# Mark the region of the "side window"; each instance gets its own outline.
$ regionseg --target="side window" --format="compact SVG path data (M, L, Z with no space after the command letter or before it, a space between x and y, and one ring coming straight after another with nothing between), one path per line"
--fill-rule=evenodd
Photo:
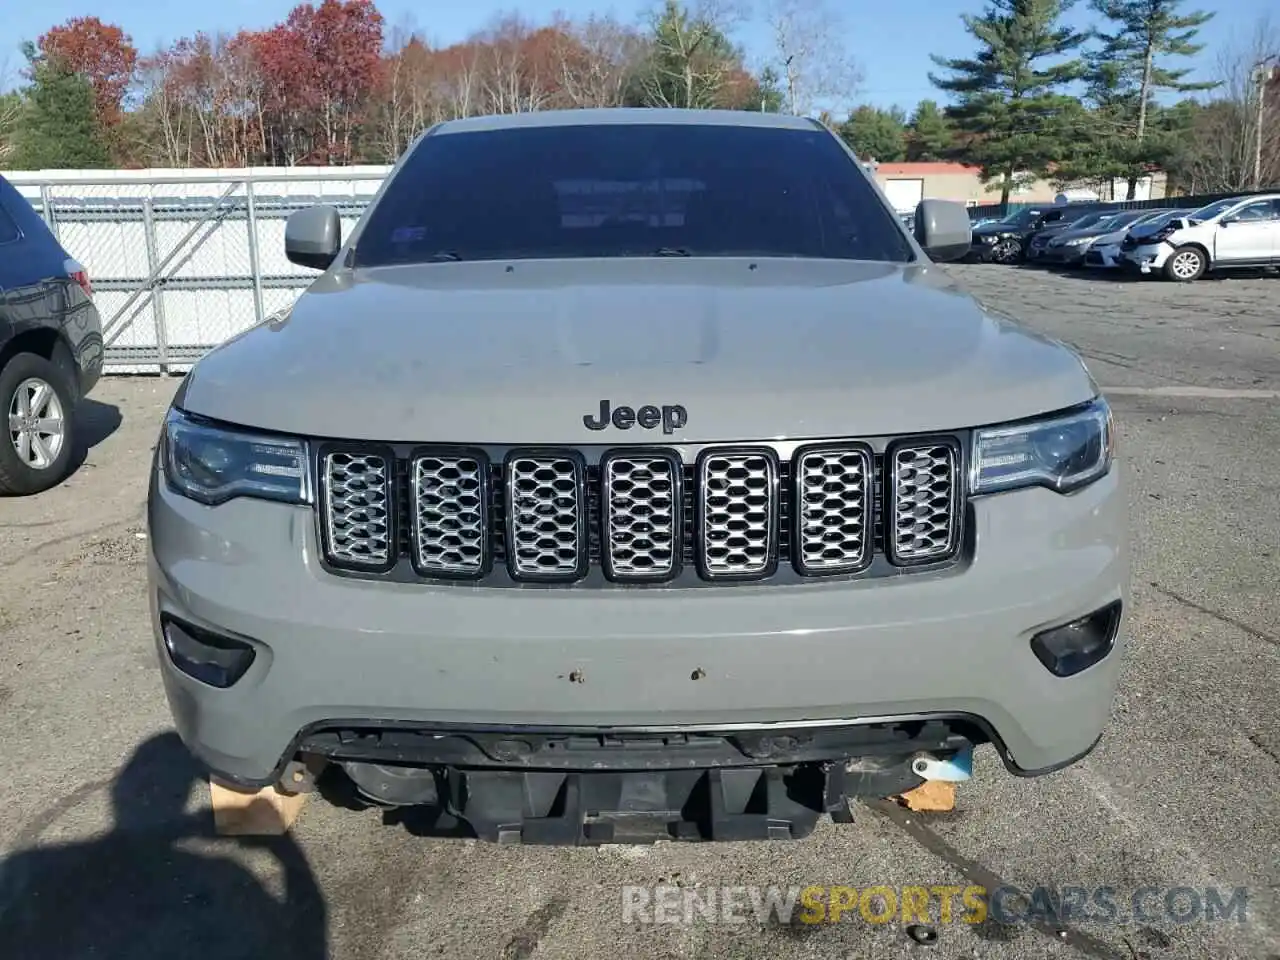
M1274 201L1267 200L1250 204L1242 208L1234 214L1234 219L1248 222L1265 221L1275 218L1276 212Z
M10 243L20 239L20 233L15 222L2 205L0 205L0 245Z

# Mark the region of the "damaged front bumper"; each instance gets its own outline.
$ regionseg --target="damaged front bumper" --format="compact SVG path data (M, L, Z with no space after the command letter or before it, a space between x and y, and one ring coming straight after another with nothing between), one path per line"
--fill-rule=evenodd
M707 841L803 839L823 816L849 823L851 800L899 795L930 779L966 779L973 746L992 736L976 718L954 716L813 727L760 727L742 730L624 731L553 730L517 727L484 730L412 725L326 725L303 733L296 748L303 764L314 771L328 764L342 769L355 800L375 806L412 808L404 822L433 835L463 835L501 844L591 845L603 843L648 843L660 840Z

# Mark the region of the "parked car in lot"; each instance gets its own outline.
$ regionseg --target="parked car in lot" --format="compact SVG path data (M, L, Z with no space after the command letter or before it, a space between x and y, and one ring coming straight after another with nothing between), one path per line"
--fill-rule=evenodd
M318 766L338 765L372 803L421 807L492 842L553 844L801 838L825 816L848 823L851 798L890 796L931 779L965 779L975 744L990 744L1012 775L1047 775L1087 756L1109 723L1124 652L1129 595L1128 496L1107 402L1077 353L986 309L934 263L967 255L969 218L963 205L924 199L908 232L844 142L807 118L752 112L604 109L451 119L428 130L400 159L349 236L332 205L294 212L284 232L287 258L320 274L287 313L209 351L182 382L160 429L148 496L148 588L158 662L178 734L223 785L299 789Z
M1191 208L1161 208L1142 211L1144 216L1095 239L1087 248L1083 264L1089 268L1118 269L1121 246L1126 236L1132 231L1140 229L1157 229L1176 217L1184 216L1192 212Z
M1071 230L1086 228L1102 221L1116 212L1116 208L1110 206L1089 208L1084 204L1072 204L1079 216L1066 215L1056 221L1048 223L1033 233L1026 243L1025 260L1029 262L1041 262L1049 244L1053 239Z
M104 352L100 316L92 300L92 290L86 270L66 253L35 209L0 175L0 418L0 494L33 494L57 485L68 474L78 440L78 407L82 398L92 390L101 374Z
M1060 231L1050 234L1048 242L1041 250L1038 260L1042 265L1075 267L1083 264L1087 250L1100 238L1116 231L1123 231L1131 224L1151 215L1151 211L1138 209L1105 214L1095 219L1095 215L1088 216Z
M1131 232L1121 246L1122 267L1144 275L1156 273L1172 281L1192 282L1212 271L1277 266L1280 262L1280 193L1223 199L1207 205L1185 217L1173 219L1157 229Z
M1029 240L1038 231L1050 224L1075 220L1093 210L1096 205L1082 204L1060 204L1023 208L998 221L974 229L972 247L968 259L984 262L1015 263L1023 260Z

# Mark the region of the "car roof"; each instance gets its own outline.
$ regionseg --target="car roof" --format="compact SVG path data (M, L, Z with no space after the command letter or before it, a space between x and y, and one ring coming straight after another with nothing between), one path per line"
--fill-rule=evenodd
M654 124L748 127L811 131L822 128L818 122L807 117L752 111L717 110L639 107L635 108L596 108L552 110L461 118L445 121L431 129L430 135L526 128L598 125Z

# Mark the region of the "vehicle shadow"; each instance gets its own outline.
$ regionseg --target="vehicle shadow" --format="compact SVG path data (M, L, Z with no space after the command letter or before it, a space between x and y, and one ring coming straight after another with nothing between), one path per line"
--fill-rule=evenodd
M81 468L87 459L90 451L114 434L122 426L123 418L120 410L116 405L103 403L89 398L82 398L76 408L78 433L77 444L70 461L68 475L74 474Z
M231 839L215 837L211 810L186 811L192 789L204 776L175 734L166 732L142 744L109 785L114 818L110 832L91 840L35 845L52 823L105 784L90 784L50 808L18 837L19 851L0 861L0 956L57 960L90 956L126 960L187 956L242 960L323 960L328 956L326 904L305 857L291 835ZM234 850L259 863L265 854L274 861L267 872L281 878L282 895L275 895L236 858L198 850L215 846Z

